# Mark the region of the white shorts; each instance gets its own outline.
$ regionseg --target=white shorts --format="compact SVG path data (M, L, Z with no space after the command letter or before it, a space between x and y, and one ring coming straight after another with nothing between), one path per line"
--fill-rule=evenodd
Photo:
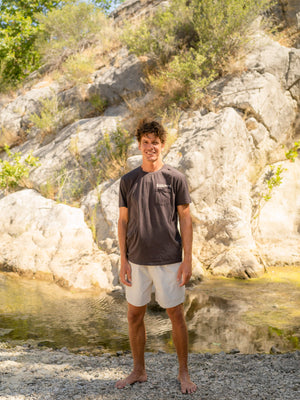
M126 294L126 298L127 302L137 307L143 306L150 302L152 289L154 287L156 301L163 308L172 308L184 302L185 296L185 286L180 287L177 281L177 275L179 267L181 263L172 264L160 266L150 266L138 265L130 262L132 279L132 286L125 286Z

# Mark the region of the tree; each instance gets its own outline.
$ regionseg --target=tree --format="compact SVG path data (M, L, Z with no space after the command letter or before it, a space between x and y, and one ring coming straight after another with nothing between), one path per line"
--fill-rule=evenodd
M83 3L83 0L0 0L0 89L6 86L12 86L16 84L25 77L40 66L41 55L35 45L37 40L42 34L40 28L40 15L46 15L50 10L60 8L70 3L78 4ZM88 0L107 13L124 0Z
M64 2L60 0L2 0L0 6L1 15L0 18L0 71L1 75L0 84L14 84L34 70L39 64L39 55L35 48L34 44L39 31L39 26L36 17L37 13L47 13L52 7L57 7Z
M1 14L5 11L12 15L20 9L25 17L29 16L33 17L35 13L41 12L45 13L51 8L59 6L64 1L60 0L1 0L0 6Z

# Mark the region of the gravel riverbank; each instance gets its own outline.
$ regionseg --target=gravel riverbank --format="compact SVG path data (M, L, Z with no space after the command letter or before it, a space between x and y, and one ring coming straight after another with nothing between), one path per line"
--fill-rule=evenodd
M114 400L130 399L147 400L163 400L191 398L213 400L250 400L254 399L277 400L295 400L300 398L300 352L273 355L257 354L252 355L234 354L190 354L189 361L191 377L200 389L193 395L184 395L180 393L179 386L176 379L177 371L176 354L156 353L146 353L146 358L148 377L148 382L141 384L136 384L121 390L114 388L115 381L125 376L130 372L132 364L131 354L115 356L109 354L98 356L90 356L70 353L66 350L37 349L19 346L10 349L4 344L0 344L0 400L21 400L25 399L38 400L93 400L97 399Z

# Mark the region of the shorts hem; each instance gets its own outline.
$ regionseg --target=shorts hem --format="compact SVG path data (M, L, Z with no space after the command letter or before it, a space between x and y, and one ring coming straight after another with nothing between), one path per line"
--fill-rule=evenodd
M161 307L165 309L172 308L173 308L179 305L184 303L185 299L185 295L182 299L182 297L179 299L173 301L172 304L168 304L166 306L166 304L164 305L156 299L157 302L160 306Z
M145 303L144 304L140 304L136 305L138 304L132 304L135 302L130 301L126 298L127 303L135 307L142 307L148 304L151 300L151 299Z

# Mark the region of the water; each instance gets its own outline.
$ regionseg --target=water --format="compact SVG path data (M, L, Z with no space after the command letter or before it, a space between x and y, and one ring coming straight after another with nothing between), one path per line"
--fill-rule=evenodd
M244 353L269 352L273 346L283 352L299 349L300 329L300 268L291 267L287 268L273 268L262 278L248 281L219 278L208 279L188 289L185 306L190 342L190 352L217 352L237 349ZM66 290L52 283L39 281L22 279L11 274L0 273L0 340L16 344L30 343L57 348L66 347L72 351L85 350L93 352L125 350L129 349L128 333L126 315L126 303L121 293L82 292ZM145 321L147 330L147 351L163 350L170 352L174 351L171 333L171 325L164 310L154 304L148 308Z

